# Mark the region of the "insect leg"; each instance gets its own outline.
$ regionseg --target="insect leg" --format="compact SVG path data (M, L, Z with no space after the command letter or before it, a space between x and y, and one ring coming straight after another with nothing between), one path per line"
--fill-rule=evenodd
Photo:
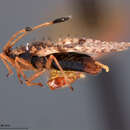
M49 59L48 59L46 64L46 68L49 69L51 68L52 61L54 60L54 61L63 75L67 83L67 85L70 85L69 81L65 73L64 72L64 71L59 63L55 57L56 56L50 55ZM69 87L73 92L73 90L72 86L69 86Z
M43 86L42 83L32 83L32 81L40 76L45 70L44 71L40 71L35 73L29 78L27 80L25 73L24 75L23 69L27 70L25 69L30 70L34 70L35 72L35 68L27 61L21 58L17 57L16 57L15 61L17 74L20 82L22 83L21 78L21 74L23 76L24 80L26 80L25 84L26 82L26 85L30 86L37 85L39 85L41 88Z
M13 72L9 65L8 65L7 61L0 56L1 59L6 67L8 71L8 74L6 75L7 77L12 74L13 74Z
M13 74L13 72L9 65L8 65L9 62L15 69L15 65L14 60L13 60L7 56L3 53L0 53L0 57L1 59L4 63L8 71L7 77L12 74ZM8 62L8 63L7 63L7 62Z
M11 44L11 43L16 37L22 33L26 32L25 31L25 29L23 29L19 31L12 35L8 42L6 43L3 49L4 52L10 48L12 47Z
M106 70L106 72L109 72L109 67L108 66L101 63L97 61L95 61L95 64Z
M27 86L30 86L37 85L41 87L43 87L43 84L39 82L40 83L36 83L32 82L34 80L44 73L46 71L44 70L40 71L39 71L33 74L31 77L27 79L25 83L26 83Z
M17 57L16 56L15 61L16 69L18 77L20 82L22 83L21 76L22 75L25 81L27 78L25 74L24 74L23 70L27 70L25 69L30 70L34 70L34 67L27 61L21 58Z
M21 79L21 74L25 80L26 78L26 76L23 72L19 64L19 60L17 56L15 59L16 70L18 78L21 84L23 84L23 81Z

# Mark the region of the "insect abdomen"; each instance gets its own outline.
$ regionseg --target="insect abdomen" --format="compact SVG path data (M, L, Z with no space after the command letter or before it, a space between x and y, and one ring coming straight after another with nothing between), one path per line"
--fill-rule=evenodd
M101 70L101 68L97 65L96 65L94 60L89 56L85 54L82 54L74 52L66 52L62 53L54 53L53 56L55 56L58 61L63 69L64 70L78 71L82 72L86 72L92 74L96 74L100 72ZM52 68L58 69L58 68L54 61L52 63Z

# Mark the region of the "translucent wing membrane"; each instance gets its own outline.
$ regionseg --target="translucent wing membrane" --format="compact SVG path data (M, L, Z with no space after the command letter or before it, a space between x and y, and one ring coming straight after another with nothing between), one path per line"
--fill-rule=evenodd
M130 48L130 43L128 42L119 42L109 41L111 42L96 40L84 38L66 38L62 40L60 38L60 40L56 42L48 41L37 41L30 43L28 48L29 48L30 53L40 56L46 56L54 53L67 52L72 52L83 53L88 55L95 59L107 54L114 52L124 51L124 50L128 49L129 46ZM21 53L21 48L24 52L26 50L26 46L24 50L23 47L23 46L19 48L18 48L14 50L13 49L13 53L17 54Z

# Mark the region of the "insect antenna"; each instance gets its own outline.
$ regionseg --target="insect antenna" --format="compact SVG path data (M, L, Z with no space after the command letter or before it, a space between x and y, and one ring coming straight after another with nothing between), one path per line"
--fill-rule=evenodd
M34 31L42 27L44 27L54 24L64 22L69 20L70 18L71 20L71 16L66 16L68 17L64 17L58 18L52 21L43 23L35 26L33 27L25 27L25 28L20 30L14 34L12 36L6 44L3 49L4 53L5 52L10 48L15 45L16 41L17 42L26 35L30 32Z
M54 24L57 23L63 22L67 21L73 17L71 16L66 16L68 17L63 17L55 19L53 22Z

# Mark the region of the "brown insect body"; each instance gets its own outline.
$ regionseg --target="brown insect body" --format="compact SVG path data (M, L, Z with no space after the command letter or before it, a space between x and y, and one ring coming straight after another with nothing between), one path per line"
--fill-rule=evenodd
M28 66L30 67L24 66L21 62L19 65L24 71L27 70L42 70L46 68L47 59L52 55L57 59L60 65L63 69L65 71L71 71L72 75L66 73L69 80L68 80L70 84L74 82L75 80L79 79L81 74L80 72L85 72L92 74L96 74L100 72L101 71L101 67L95 64L95 61L89 56L88 55L74 52L65 52L53 53L49 55L45 56L36 56L35 53L31 53L30 48L28 49L30 50L26 50L26 49L27 48L22 46L14 51L14 50L9 49L6 53L6 55L15 60L17 56L18 57L21 58L28 62L33 67ZM48 82L48 86L50 86L50 89L54 90L58 88L63 88L68 85L63 75L62 76L58 76L52 79L51 77ZM59 69L55 62L53 60L50 68L59 70ZM72 71L77 71L75 73L73 72ZM17 53L13 53L17 51ZM52 84L53 82L53 86L51 86ZM33 47L32 45L31 47ZM77 72L78 70L79 72Z
M130 43L122 42L121 43L115 42L103 42L99 40L88 39L84 38L67 38L63 40L59 40L58 42L43 41L30 43L26 46L22 46L15 49L11 49L19 40L30 32L42 27L51 25L52 24L63 22L70 19L70 17L62 17L50 22L48 22L32 27L27 27L15 33L6 44L3 49L3 53L0 53L0 57L3 62L8 70L8 75L9 75L13 74L12 70L8 64L9 63L15 68L20 82L22 83L21 76L24 78L25 82L28 86L38 85L40 86L44 86L40 83L33 83L32 81L37 78L44 73L46 69L57 69L56 71L57 73L53 72L51 75L50 73L50 78L48 82L48 85L52 88L56 88L63 87L69 85L75 81L80 78L82 78L81 73L82 72L86 72L90 74L98 74L101 70L102 68L106 70L107 72L109 71L109 67L100 63L100 62L94 60L97 58L107 53L125 50L126 49L130 46ZM25 71L26 70L31 70L35 72L30 78L27 78L23 71ZM53 73L55 76L53 79ZM72 89L71 85L69 87ZM72 73L72 75L69 74ZM77 77L74 76L77 75Z
M86 72L90 74L96 74L100 72L102 68L99 66L95 64L95 60L94 60L89 56L88 55L74 52L65 52L61 53L53 53L53 57L54 55L55 57L56 58L63 69L63 70L68 71L73 71ZM58 69L58 68L54 61L53 61L51 65L51 67L55 68L53 69Z
M15 60L15 57L18 57L23 59L31 63L35 69L41 69L45 68L46 63L48 58L52 55L56 58L63 69L63 70L68 71L75 71L86 72L92 74L96 74L100 72L101 71L101 67L95 64L95 61L89 56L85 54L82 54L74 52L70 52L56 53L52 53L52 54L45 56L41 56L43 57L33 55L30 53L28 52L30 51L25 51L25 52L18 55L12 55L14 54L8 55L8 56L12 58L12 56ZM53 61L51 65L51 68L59 70L59 69L55 62Z

